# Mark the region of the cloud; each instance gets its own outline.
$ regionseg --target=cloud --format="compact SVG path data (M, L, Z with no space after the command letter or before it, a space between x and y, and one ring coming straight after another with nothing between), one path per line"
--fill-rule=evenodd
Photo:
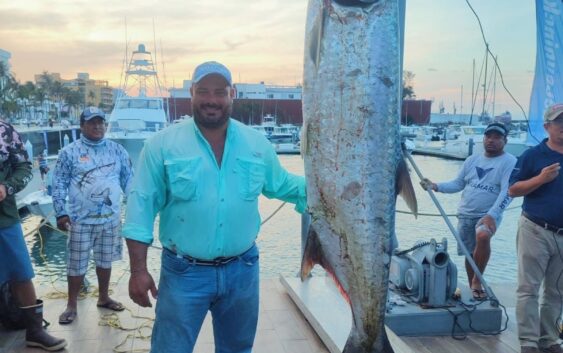
M7 35L10 33L17 33L43 30L52 31L52 30L63 31L67 30L68 19L58 13L50 11L46 11L41 13L31 11L16 9L0 9L0 33L5 33L2 35Z

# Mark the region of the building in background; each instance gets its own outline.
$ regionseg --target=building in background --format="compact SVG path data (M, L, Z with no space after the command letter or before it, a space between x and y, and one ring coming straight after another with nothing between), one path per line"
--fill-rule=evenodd
M44 73L35 75L35 83L38 85L45 85L48 76L52 82L60 82L63 87L76 91L81 92L83 96L83 105L90 105L99 107L106 111L110 111L113 105L113 88L109 86L108 81L91 79L88 73L78 73L76 78L68 80L62 78L59 73Z
M78 73L76 79L68 80L63 84L67 87L74 90L78 90L84 93L84 101L87 106L97 106L106 111L110 111L113 105L113 89L108 85L108 81L91 79L88 73Z
M235 94L232 117L246 124L253 125L258 125L262 123L262 118L267 115L275 116L277 124L287 124L302 125L302 109L301 104L302 86L288 86L268 85L261 82L256 84L242 83L238 83L234 84ZM184 80L182 88L173 88L169 89L170 97L165 100L166 108L170 116L170 120L175 120L185 116L192 116L191 103L191 96L189 92L192 82L191 80Z
M430 123L430 117L432 101L428 100L414 100L407 99L403 100L401 116L401 124L404 125L425 125Z

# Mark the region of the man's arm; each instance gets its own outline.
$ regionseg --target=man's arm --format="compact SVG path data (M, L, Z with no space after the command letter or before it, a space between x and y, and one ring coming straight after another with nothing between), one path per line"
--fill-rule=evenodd
M466 186L465 177L469 168L469 163L471 163L474 158L469 157L463 164L457 175L455 179L447 182L437 183L435 191L443 193L455 193L463 190Z
M526 196L537 189L543 185L552 181L558 176L561 167L559 163L555 163L551 165L543 168L539 174L530 178L529 179L515 182L509 189L509 195L512 197Z
M265 151L266 155L265 159L266 165L266 180L263 191L264 195L269 198L275 198L295 204L295 209L297 212L302 213L306 210L307 204L306 182L304 177L295 175L288 172L281 165L273 147L270 147Z
M508 193L509 183L511 174L515 166L516 162L516 158L512 158L506 161L502 167L500 173L501 176L499 193L495 202L488 211L486 215L479 221L479 224L486 224L494 235L497 226L496 221L500 219L503 213L511 202L512 200Z
M135 240L142 243L151 244L154 238L153 231L155 217L164 205L166 198L166 184L164 172L164 163L160 151L160 141L154 143L146 142L141 152L138 163L137 172L133 180L130 192L127 197L127 207L125 221L122 233L124 238Z
M126 241L128 249L130 261L130 269L131 275L129 283L129 296L134 302L143 307L152 307L152 304L148 295L148 291L150 291L153 298L156 299L158 292L154 281L147 269L146 261L148 248L148 245L128 238Z
M465 186L465 182L464 177L465 179L466 161L458 173L455 179L447 182L437 183L432 182L429 178L423 178L420 182L421 187L425 190L429 190L430 189L436 192L449 193L454 193L462 190Z
M130 157L126 150L120 146L121 154L121 159L120 182L120 186L126 197L130 191L131 186L134 174Z
M66 150L60 152L53 174L53 189L52 196L54 209L57 220L57 227L62 230L69 230L70 220L66 210L66 200L69 186L71 181L72 173L71 159Z

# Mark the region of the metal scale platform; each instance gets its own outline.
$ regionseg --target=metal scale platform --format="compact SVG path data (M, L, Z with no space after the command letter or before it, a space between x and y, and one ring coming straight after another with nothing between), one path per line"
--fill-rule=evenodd
M461 289L461 300L453 300L457 287L457 269L447 253L447 241L437 242L433 239L427 242L419 242L409 249L395 251L391 261L389 278L390 286L385 324L396 336L455 336L459 337L474 333L494 334L500 331L503 320L503 312L495 298L485 301L475 301L467 287ZM351 329L351 309L339 292L330 276L309 277L304 283L298 278L280 278L288 293L332 353L341 352Z

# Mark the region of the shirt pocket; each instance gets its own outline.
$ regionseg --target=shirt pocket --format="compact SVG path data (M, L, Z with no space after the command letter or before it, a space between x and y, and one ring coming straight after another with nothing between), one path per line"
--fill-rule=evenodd
M199 198L198 183L201 159L198 157L194 157L196 158L184 159L165 160L164 164L165 166L167 182L172 196L175 199L186 201L194 201Z
M261 193L265 183L265 164L260 161L255 161L241 158L237 158L237 162L240 172L239 171L240 187L240 192L243 199L250 201L256 200Z

